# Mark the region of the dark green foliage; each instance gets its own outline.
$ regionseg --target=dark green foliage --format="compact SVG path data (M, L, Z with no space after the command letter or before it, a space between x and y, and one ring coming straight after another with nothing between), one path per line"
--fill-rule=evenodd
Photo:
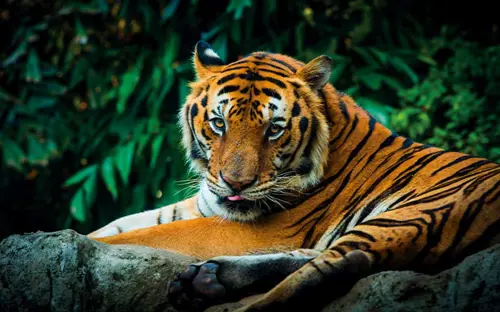
M419 141L496 160L500 159L500 129L496 120L500 117L499 88L500 49L497 45L494 10L488 7L472 8L459 12L442 9L431 1L325 1L232 0L228 1L131 1L93 0L89 1L13 1L0 9L0 25L4 40L0 52L0 170L1 234L39 229L48 230L70 227L87 232L123 215L157 207L186 198L190 192L180 180L190 179L182 150L176 113L189 91L187 83L192 80L191 57L195 43L201 39L208 41L224 60L233 61L252 51L263 50L285 53L306 61L325 53L335 61L330 81L339 89L351 95L384 124ZM482 23L462 22L457 16L470 16L479 11L482 15Z

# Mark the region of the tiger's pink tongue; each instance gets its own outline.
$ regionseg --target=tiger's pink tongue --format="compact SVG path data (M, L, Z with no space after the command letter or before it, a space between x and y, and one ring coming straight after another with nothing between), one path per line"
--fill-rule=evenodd
M239 195L235 195L233 196L228 196L227 199L231 201L239 201L244 199Z

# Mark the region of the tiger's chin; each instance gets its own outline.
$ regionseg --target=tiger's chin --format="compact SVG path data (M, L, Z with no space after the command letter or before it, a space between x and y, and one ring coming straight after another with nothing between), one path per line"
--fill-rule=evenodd
M270 213L266 208L267 208L261 200L254 200L244 199L234 200L230 200L231 197L225 197L217 196L217 203L220 209L224 211L223 218L234 221L243 222L247 222L256 220L265 215Z

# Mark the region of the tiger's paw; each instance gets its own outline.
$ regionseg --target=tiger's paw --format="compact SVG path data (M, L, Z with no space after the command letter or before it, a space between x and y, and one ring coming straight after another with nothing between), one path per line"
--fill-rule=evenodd
M168 295L169 301L178 308L190 311L201 311L217 303L221 303L226 296L226 290L224 286L220 284L217 278L217 272L220 266L218 263L205 262L200 264L193 264L188 267L187 270L179 274L176 279L169 284Z

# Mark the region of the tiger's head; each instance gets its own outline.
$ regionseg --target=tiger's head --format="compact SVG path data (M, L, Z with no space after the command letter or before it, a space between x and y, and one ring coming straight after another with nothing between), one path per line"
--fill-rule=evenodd
M206 42L201 41L196 44L193 59L197 80L190 84L191 91L180 114L184 146L193 169L203 177L198 204L203 206L206 214L215 214L231 220L244 221L253 220L282 206L285 197L304 191L318 183L323 176L328 158L329 127L319 92L328 81L331 71L331 59L323 55L306 64L284 55L256 52L240 60L226 65Z

